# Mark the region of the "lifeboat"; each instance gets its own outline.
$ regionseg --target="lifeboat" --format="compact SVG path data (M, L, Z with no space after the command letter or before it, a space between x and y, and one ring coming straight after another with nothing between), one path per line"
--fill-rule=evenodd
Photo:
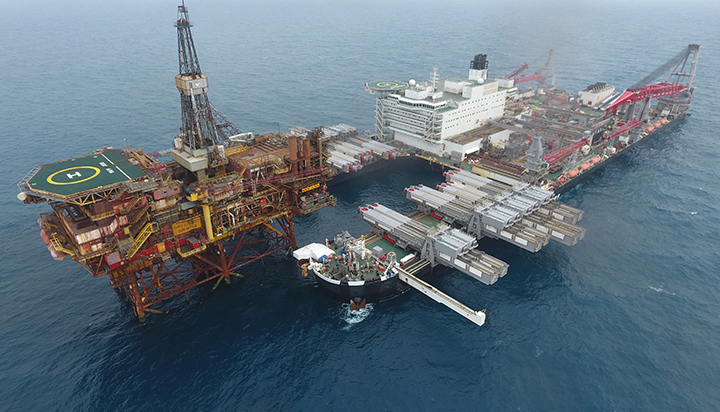
M560 183L565 183L563 182L567 181L567 177L563 174L562 174L558 177L557 181Z
M574 169L572 169L569 173L568 171L568 176L569 178L573 178L577 176L579 174L579 170L576 168Z
M581 170L584 171L588 170L590 167L590 163L588 162L584 162L580 167Z
M596 164L600 162L601 161L601 157L598 155L597 155L589 161L592 162L590 163Z
M646 128L646 132L649 133L653 132L655 129L655 127L654 126L650 126Z
M48 250L50 253L53 259L57 261L61 261L65 259L67 256L67 254L63 252L57 251L54 246L51 244L47 246Z
M668 123L668 120L666 118L662 118L660 121L660 123L664 125Z
M43 241L46 245L49 245L51 241L50 240L49 236L47 234L42 228L40 234Z

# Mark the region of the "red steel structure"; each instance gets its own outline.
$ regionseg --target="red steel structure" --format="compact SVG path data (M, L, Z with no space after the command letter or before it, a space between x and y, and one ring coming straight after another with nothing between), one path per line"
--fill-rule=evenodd
M127 297L138 320L144 323L148 312L157 314L159 303L201 284L227 282L244 267L277 252L288 252L297 246L293 226L293 216L306 214L336 204L325 183L335 174L325 165L324 134L321 128L307 132L304 136L272 134L256 136L249 133L227 136L239 130L211 105L207 96L207 78L201 73L190 30L187 9L181 4L177 21L180 69L176 84L181 96L182 128L170 153L172 161L162 163L141 151L104 149L82 157L35 167L20 184L20 199L27 203L50 202L54 213L44 213L40 220L41 235L53 257L59 261L69 256L95 277L108 276L112 287Z
M679 84L675 84L663 82L659 82L633 89L628 89L609 106L606 110L606 115L610 113L615 114L620 106L627 103L638 102L646 99L672 95L679 93L688 88L687 86Z

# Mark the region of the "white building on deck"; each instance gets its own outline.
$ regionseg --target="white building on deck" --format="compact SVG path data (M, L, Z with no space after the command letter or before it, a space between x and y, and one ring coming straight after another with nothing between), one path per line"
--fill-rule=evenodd
M508 89L500 87L497 80L488 80L488 67L486 55L477 55L471 63L468 78L447 78L438 80L436 68L431 81L420 83L411 80L406 88L395 90L378 98L376 106L376 126L381 134L413 147L439 155L448 157L455 152L463 157L468 154L478 151L481 141L453 141L453 137L485 125L487 121L503 118ZM509 133L499 132L499 136L490 136L492 140L507 139ZM386 90L372 90L382 92Z

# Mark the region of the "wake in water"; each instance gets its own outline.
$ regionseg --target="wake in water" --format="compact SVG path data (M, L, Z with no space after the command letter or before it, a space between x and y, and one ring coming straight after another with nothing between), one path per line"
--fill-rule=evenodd
M657 287L649 286L649 288L656 292L660 293L664 293L671 296L676 296L676 293L670 292L668 292L663 289L664 285L665 284L661 284L660 287Z
M348 330L354 325L359 323L363 321L370 315L373 310L373 303L368 303L365 308L356 311L352 311L349 303L342 303L338 308L337 313L339 318L347 324L341 329Z

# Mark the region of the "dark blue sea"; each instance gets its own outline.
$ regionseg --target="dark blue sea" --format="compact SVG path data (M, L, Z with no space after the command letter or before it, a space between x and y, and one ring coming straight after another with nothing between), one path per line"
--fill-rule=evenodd
M95 279L70 259L55 263L40 238L37 218L49 205L25 205L16 199L17 183L36 165L82 155L103 147L129 145L151 151L169 148L180 124L180 99L173 80L178 70L175 1L5 0L0 9L0 175L0 410L15 411L227 411L436 411L720 411L720 156L718 102L720 78L720 13L717 2L536 1L199 1L187 0L202 71L210 78L210 100L244 131L263 132L341 123L372 130L375 98L362 89L366 80L427 80L436 64L441 76L464 76L474 54L487 53L492 75L503 75L526 62L539 66L544 53L554 48L557 85L573 92L599 80L627 88L692 42L702 44L692 117L632 151L562 198L565 203L585 210L586 237L574 248L552 243L535 255L501 242L481 241L481 249L511 264L508 276L488 287L454 270L436 270L430 282L474 309L487 309L487 323L480 328L413 290L358 315L325 296L311 280L303 278L293 262L275 256L243 271L245 277L215 291L200 287L165 304L168 315L151 315L143 328L137 324L128 305L110 288L108 278ZM363 203L380 202L408 213L414 209L401 192L409 184L435 184L443 178L432 170L394 168L332 188L339 204L295 221L298 244L321 241L345 228L358 236L370 230L354 210Z

